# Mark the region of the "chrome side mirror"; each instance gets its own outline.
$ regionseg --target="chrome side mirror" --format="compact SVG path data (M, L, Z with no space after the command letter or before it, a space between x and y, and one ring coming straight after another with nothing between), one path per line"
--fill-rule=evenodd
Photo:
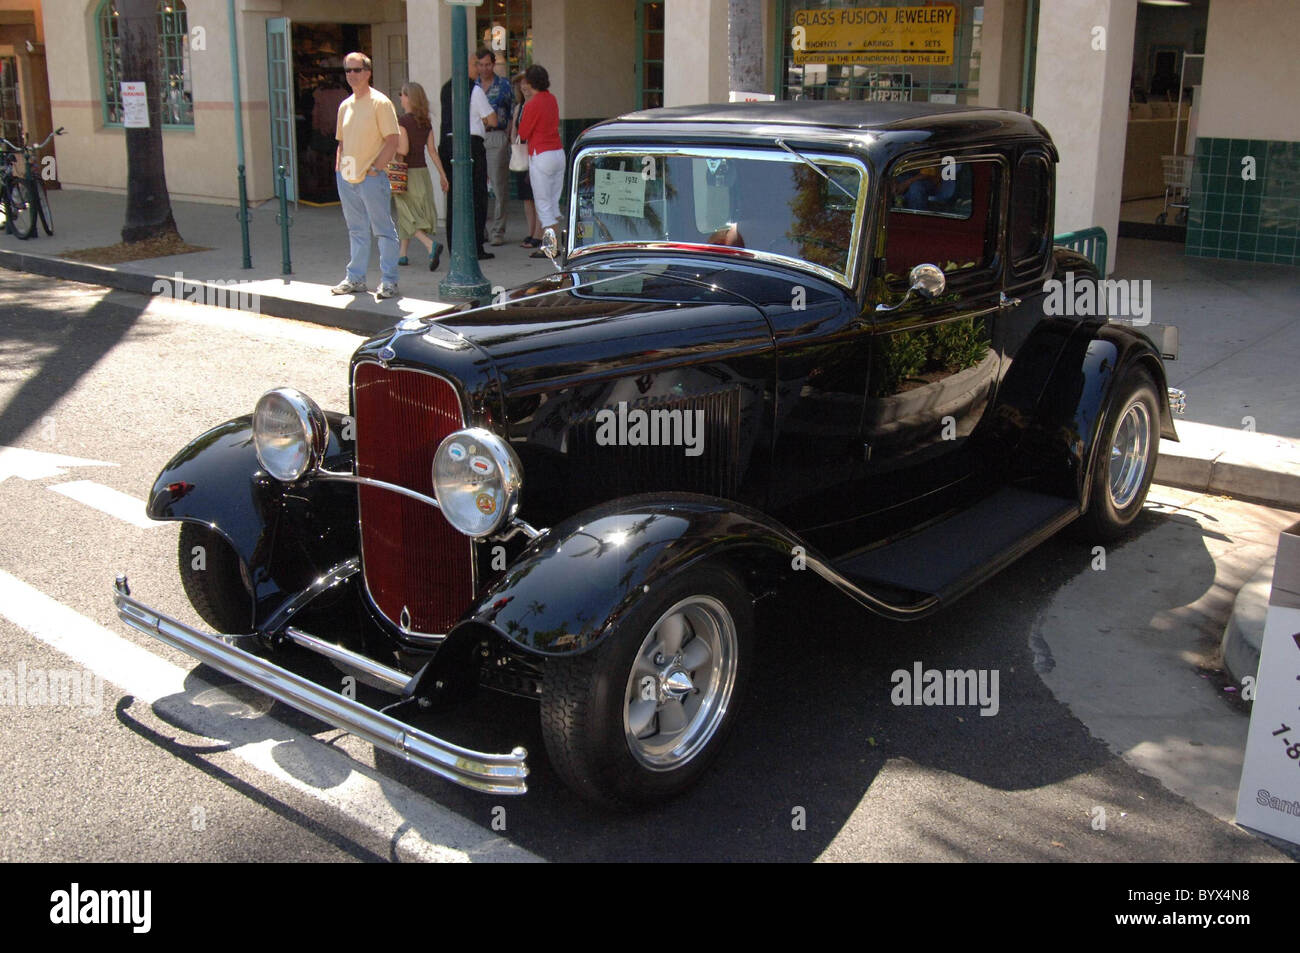
M909 301L913 294L925 300L931 300L943 293L946 287L946 277L943 271L935 264L923 263L915 266L909 273L910 287L901 301L894 305L878 304L875 309L876 312L890 312L900 308Z
M543 233L541 250L551 261L557 270L562 268L562 246L561 237L555 226L548 226Z

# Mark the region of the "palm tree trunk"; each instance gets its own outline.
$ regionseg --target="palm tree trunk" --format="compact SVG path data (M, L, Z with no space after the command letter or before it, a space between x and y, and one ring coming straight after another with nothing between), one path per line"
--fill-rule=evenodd
M762 0L728 0L729 89L733 91L760 92L767 90L764 80L764 58L762 24Z
M129 128L125 130L128 172L126 221L121 233L123 241L129 243L170 236L180 238L173 217L165 175L161 123L162 119L157 0L117 0L119 15L118 29L122 47L122 80L146 82L149 128Z

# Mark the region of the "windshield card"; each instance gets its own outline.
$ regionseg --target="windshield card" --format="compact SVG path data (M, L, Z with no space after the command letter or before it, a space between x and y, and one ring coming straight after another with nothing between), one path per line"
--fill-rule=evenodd
M646 178L639 172L596 170L595 175L594 208L597 213L618 215L639 218L644 218Z

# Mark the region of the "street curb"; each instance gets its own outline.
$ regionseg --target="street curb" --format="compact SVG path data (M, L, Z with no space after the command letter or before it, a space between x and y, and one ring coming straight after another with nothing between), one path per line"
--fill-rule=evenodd
M1176 424L1180 442L1162 440L1154 480L1163 485L1223 495L1247 502L1300 511L1300 444L1282 437L1184 421Z
M1262 642L1272 585L1276 557L1270 557L1255 573L1237 593L1230 618L1225 628L1221 643L1224 666L1236 684L1241 684L1243 676L1257 676Z
M220 300L220 295L230 293L228 288L205 281L131 271L54 257L0 249L0 268L106 287L147 296L154 296L156 282L165 282L175 298L197 295L198 300ZM368 336L389 328L407 315L400 313L387 314L375 311L329 307L310 302L264 294L259 288L260 313L268 316L306 322Z

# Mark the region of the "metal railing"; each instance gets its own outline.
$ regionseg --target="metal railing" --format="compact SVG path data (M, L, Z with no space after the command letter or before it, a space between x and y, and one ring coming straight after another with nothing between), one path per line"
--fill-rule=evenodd
M1088 257L1098 269L1101 278L1105 279L1108 256L1108 239L1105 228L1095 226L1054 236L1053 240L1056 245L1068 247Z

